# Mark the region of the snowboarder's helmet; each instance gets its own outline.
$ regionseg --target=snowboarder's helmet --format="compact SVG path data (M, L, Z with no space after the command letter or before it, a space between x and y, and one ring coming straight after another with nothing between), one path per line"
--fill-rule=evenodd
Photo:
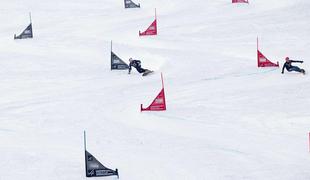
M130 63L133 59L131 58L129 58Z
M286 57L285 59L286 61L289 60L289 57Z

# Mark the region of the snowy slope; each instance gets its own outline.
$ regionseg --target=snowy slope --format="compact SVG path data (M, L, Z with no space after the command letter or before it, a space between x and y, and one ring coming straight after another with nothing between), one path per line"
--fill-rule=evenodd
M272 1L268 0L252 1L248 4L231 4L229 0L181 0L134 1L141 4L141 9L123 9L123 1L107 0L65 0L43 1L31 0L25 1L12 0L1 3L0 20L2 24L0 28L0 152L2 156L0 163L0 180L32 179L57 180L85 179L84 166L83 131L87 130L88 150L107 167L119 169L121 180L175 180L238 179L305 180L310 179L310 159L308 145L310 94L309 75L290 73L280 74L280 68L256 68L256 37L260 39L260 49L271 61L283 63L285 56L306 61L299 65L309 71L310 47L309 2L305 0L292 0ZM135 71L129 76L126 71L110 71L110 43L113 39L113 51L127 62L130 57L141 59L143 67L157 71L153 76L142 77ZM160 72L163 72L167 102L167 112L139 112L140 104L148 105L161 89ZM21 32L28 24L28 14L31 10L35 39L13 41L13 35ZM160 34L155 37L138 37L138 30L145 30L153 20L156 7Z

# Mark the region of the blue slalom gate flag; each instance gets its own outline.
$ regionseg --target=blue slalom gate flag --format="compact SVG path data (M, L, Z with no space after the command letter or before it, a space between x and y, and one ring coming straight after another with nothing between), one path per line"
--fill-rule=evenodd
M86 177L94 177L107 176L111 176L116 175L114 176L119 176L118 173L118 169L114 170L108 168L104 166L91 154L86 150L85 151L85 155L86 173Z
M16 36L16 34L14 35L14 39L20 39L33 38L33 35L32 24L31 22L28 26L20 35Z

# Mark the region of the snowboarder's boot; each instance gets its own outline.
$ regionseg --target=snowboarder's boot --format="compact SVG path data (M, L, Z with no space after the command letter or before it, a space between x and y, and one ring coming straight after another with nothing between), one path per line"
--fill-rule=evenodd
M153 71L146 69L146 71L141 75L144 76L145 76L150 74L154 72Z

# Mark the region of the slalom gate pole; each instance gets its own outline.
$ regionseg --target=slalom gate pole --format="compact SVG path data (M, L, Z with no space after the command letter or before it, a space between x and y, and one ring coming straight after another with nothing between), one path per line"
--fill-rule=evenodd
M309 147L309 153L310 151L310 131L308 135L308 140L309 142L308 141Z
M111 46L110 44L111 52L110 51L111 56L110 59L111 57L110 62L111 60L110 64L111 62L111 68L110 66L112 72L112 39L111 42Z
M31 12L29 12L30 23L32 23Z
M84 129L84 154L85 168L85 177L87 174L87 163L86 150L86 133Z

